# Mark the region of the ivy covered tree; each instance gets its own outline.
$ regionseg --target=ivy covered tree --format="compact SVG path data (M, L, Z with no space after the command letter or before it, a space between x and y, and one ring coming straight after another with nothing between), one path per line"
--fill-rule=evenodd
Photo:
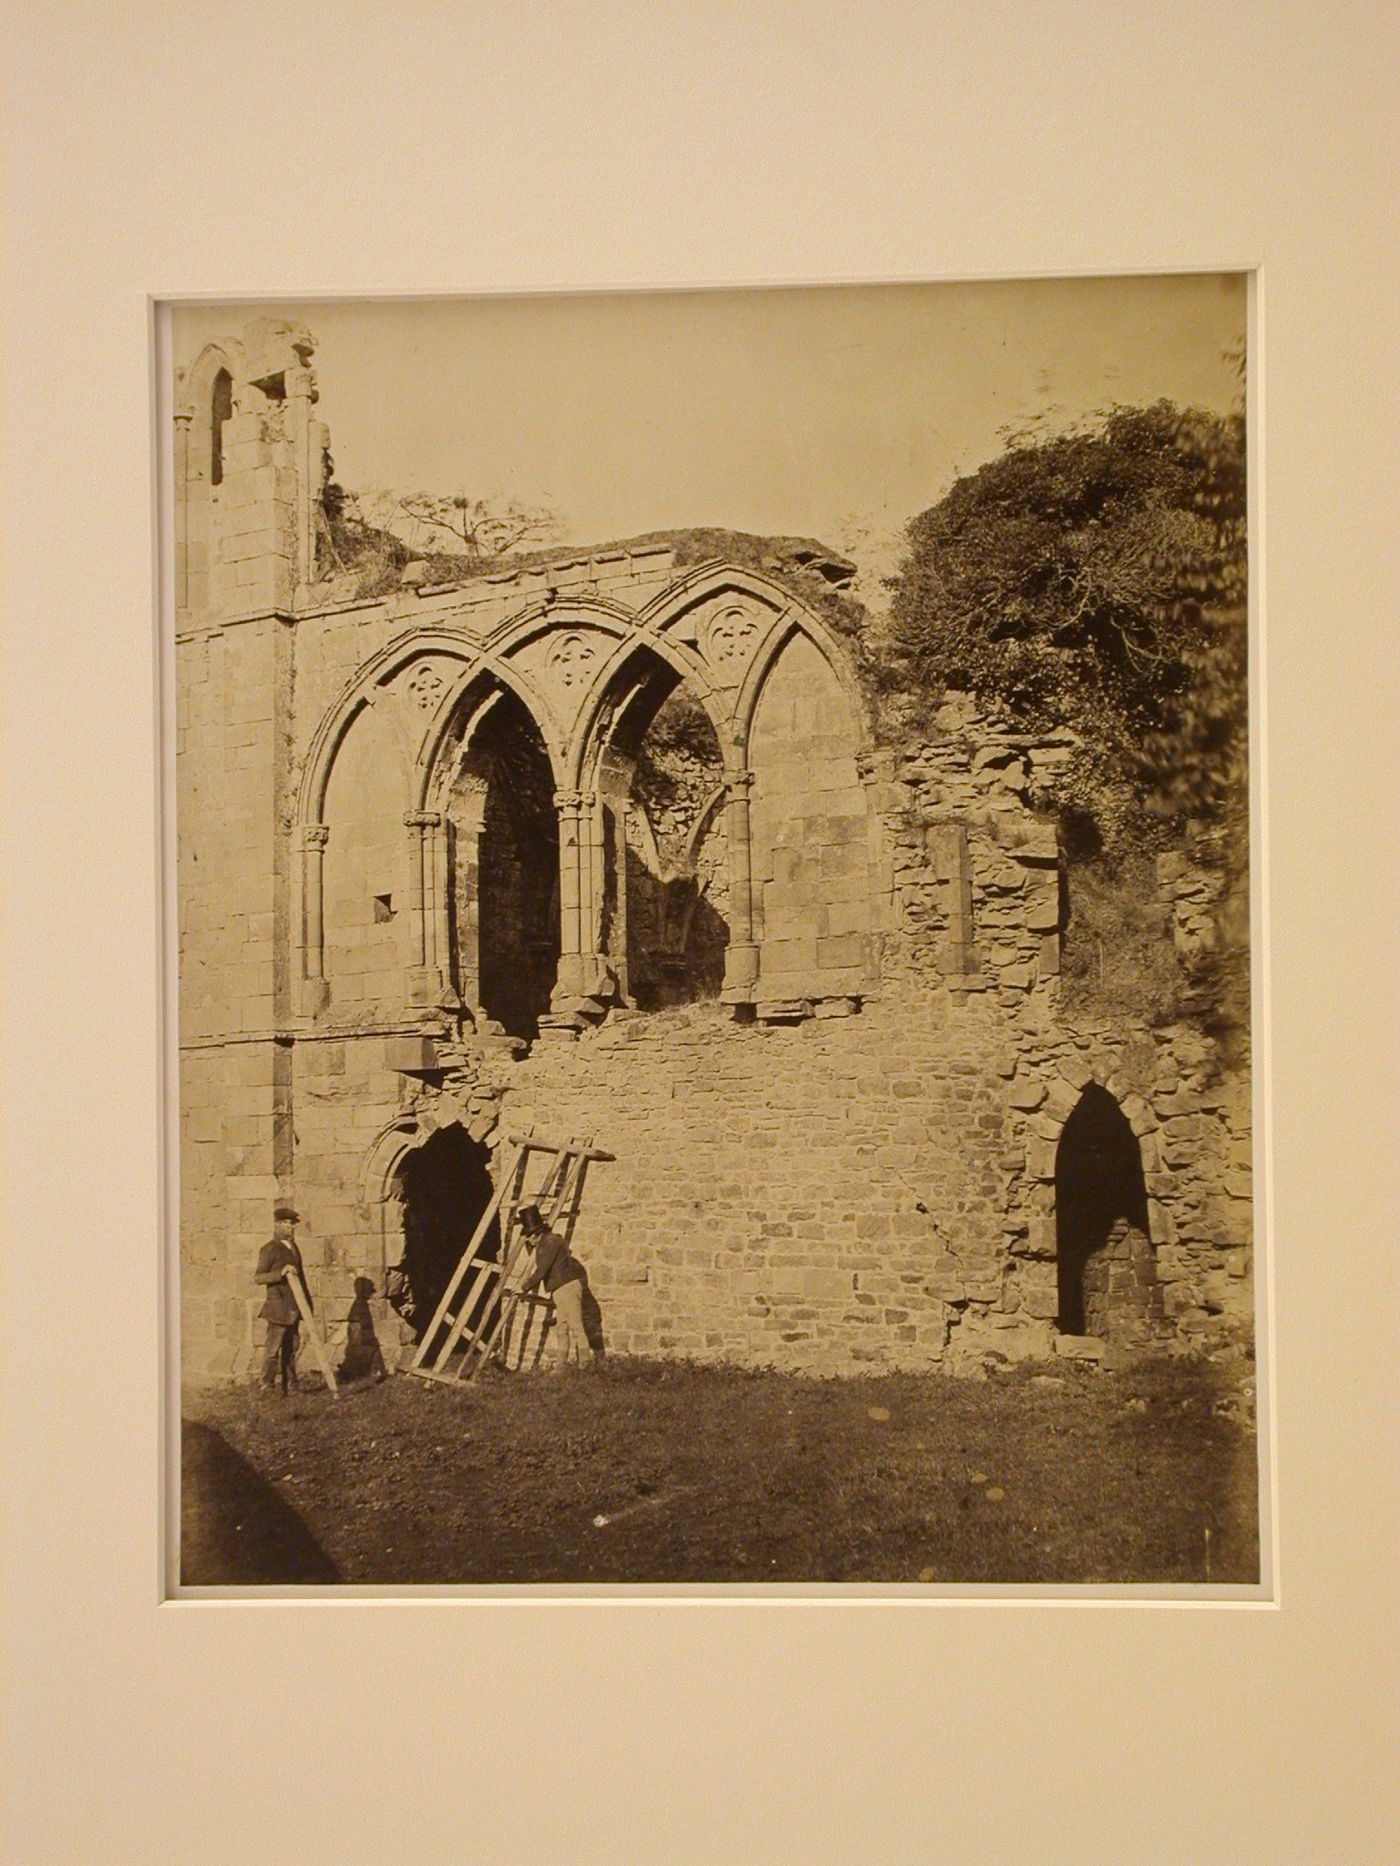
M905 561L892 581L891 656L882 680L936 699L947 688L972 689L1011 724L1028 729L1069 724L1081 738L1081 750L1046 801L1084 817L1106 847L1144 832L1172 839L1188 817L1215 818L1226 810L1238 780L1244 728L1245 510L1243 418L1187 411L1163 401L1147 409L1119 408L1089 431L1015 443L909 523Z
M906 558L891 582L890 649L875 674L881 685L930 704L948 689L971 689L1013 728L1069 726L1078 737L1078 748L1035 801L1060 817L1071 864L1096 866L1087 889L1126 919L1148 889L1147 858L1172 847L1207 853L1240 893L1247 864L1246 480L1243 414L1218 415L1161 402L1146 408L1118 407L1084 432L1014 439L1000 457L957 481L942 500L909 523Z

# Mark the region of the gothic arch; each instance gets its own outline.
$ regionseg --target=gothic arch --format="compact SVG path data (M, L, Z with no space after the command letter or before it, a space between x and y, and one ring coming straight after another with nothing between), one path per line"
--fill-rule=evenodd
M733 926L728 912L734 854L732 834L716 838L703 876L696 852L726 799L736 772L728 709L699 656L662 637L644 634L622 644L602 669L576 726L568 766L578 804L580 829L580 934L582 950L595 955L602 973L626 1004L651 1008L712 997L720 991ZM648 736L670 699L682 689L699 708L707 730L690 746L703 762L713 761L713 786L682 848L672 839L664 856L648 811L656 799L638 781L640 772L659 773L644 757ZM691 797L680 805L683 819L697 799Z
M846 656L833 633L806 610L784 617L785 625L771 631L748 670L735 703L735 737L747 761L754 718L768 678L782 654L798 634L806 636L830 668L848 706L856 753L867 750L871 735L869 710Z
M361 665L325 713L308 746L299 788L296 820L299 826L318 823L334 758L355 716L414 661L435 653L461 664L461 670L438 701L414 771L415 806L424 808L444 741L463 697L479 677L489 675L515 694L535 721L554 762L558 756L558 731L551 735L540 697L497 652L487 653L462 634L449 628L413 629L401 634Z
M308 749L303 767L294 822L295 855L299 855L296 970L298 1010L316 1017L329 1003L325 938L325 855L330 833L324 818L331 779L355 721L376 702L406 666L433 653L460 665L459 675L449 681L417 750L392 705L386 712L404 766L403 833L408 836L410 957L405 992L410 1003L425 1006L450 998L450 929L447 898L447 846L439 815L428 805L445 741L474 682L512 693L533 721L537 704L511 670L503 669L455 631L437 629L405 631L364 663L323 716ZM542 734L551 763L556 753Z
M1148 1331L1154 1300L1159 1304L1150 1236L1148 1202L1140 1145L1117 1098L1094 1081L1087 1083L1061 1129L1055 1152L1055 1205L1058 1325L1067 1334L1121 1335Z
M489 670L482 670L465 687L427 773L422 813L425 875L430 863L437 877L430 891L441 925L430 959L444 988L458 993L473 1014L492 1020L514 1036L532 1038L549 1003L560 952L560 886L557 769L530 708Z
M777 616L792 608L806 614L805 606L786 587L763 573L715 558L686 569L643 607L637 618L638 626L647 632L670 628L688 611L711 598L732 592L752 598Z
M378 1229L384 1270L393 1262L403 1265L414 1304L414 1326L419 1335L436 1308L440 1295L467 1242L489 1210L493 1195L490 1148L476 1139L455 1109L445 1121L426 1111L398 1117L382 1128L363 1157L360 1184L361 1202ZM498 1247L499 1234L493 1224L486 1235L486 1249Z
M722 704L703 659L659 635L648 633L622 641L594 680L566 752L565 768L568 788L585 788L590 784L607 750L607 740L617 717L608 710L616 702L629 703L625 689L631 669L642 671L648 661L660 663L675 676L675 685L687 680L707 713L727 768L735 767L730 714Z
M182 373L177 386L178 413L199 419L208 412L214 380L221 370L228 374L235 387L241 381L244 364L242 346L233 339L226 342L208 342Z
M1035 1255L1055 1260L1059 1308L1057 1324L1063 1332L1084 1332L1084 1270L1098 1252L1111 1245L1125 1261L1115 1271L1130 1288L1128 1331L1150 1331L1160 1317L1160 1293L1155 1284L1155 1247L1142 1147L1157 1124L1148 1105L1137 1094L1121 1094L1098 1080L1088 1065L1072 1063L1044 1078L1048 1097L1035 1117L1035 1137L1027 1145L1027 1168L1034 1183L1031 1224ZM1109 1157L1086 1166L1094 1145ZM1081 1188L1092 1210L1074 1210ZM1076 1139L1091 1130L1088 1150Z
M671 635L688 612L713 599L730 594L751 599L769 612L770 621L755 656L744 676L730 714L740 764L747 750L748 730L764 676L795 631L806 634L832 670L848 702L860 749L864 749L871 736L871 718L847 653L836 632L788 588L763 573L712 559L687 571L650 601L637 616L638 629L648 637ZM697 650L696 659L705 665Z
M488 632L482 645L491 653L509 652L539 633L567 628L572 623L600 628L607 633L632 635L637 625L637 616L619 602L605 597L571 593L563 600L546 595L533 598L521 608L507 615Z
M398 1115L381 1129L364 1153L360 1176L360 1195L362 1204L370 1211L393 1198L398 1169L406 1154L423 1144L438 1124L426 1125L419 1114Z
M520 703L541 737L556 785L560 779L561 761L559 730L544 700L525 679L498 655L475 657L467 672L452 684L435 711L415 767L415 808L431 810L452 765L480 729L499 697L509 694ZM384 679L392 680L392 671Z
M481 839L486 803L460 791L454 823L445 814L467 749L509 694L542 746L553 788L551 837L557 832L558 970L553 1006L562 1015L589 1014L617 988L607 955L609 853L617 832L607 813L626 787L627 731L669 687L686 681L714 730L724 787L705 805L704 828L723 814L728 934L724 997L736 1005L753 1002L763 930L754 919L765 877L752 874L749 761L754 720L773 670L798 637L831 675L832 708L843 703L852 758L869 742L869 719L843 644L823 621L780 585L762 574L713 561L689 570L632 616L608 598L532 600L478 640L450 622L404 630L362 664L320 720L304 756L293 823L301 845L302 1010L314 1016L326 1005L322 880L326 799L331 776L354 721L417 660L431 671L415 694L421 716L387 708L408 769L409 895L413 952L406 993L412 1006L455 1005L453 842L464 827ZM840 958L832 947L808 982L783 975L779 997L861 993L869 975L856 899L868 892L868 874L857 873L865 819L857 777L847 772L842 830L819 837L850 929ZM753 624L723 639L715 606L728 596ZM546 645L568 648L572 633L581 638L570 663ZM533 846L541 840L534 800L527 812Z
M213 474L214 384L221 375L230 383L230 413L236 413L243 368L242 348L236 342L207 344L177 380L175 420L175 482L177 493L175 514L176 606L179 612L202 612L208 603L212 546L211 531L218 493Z

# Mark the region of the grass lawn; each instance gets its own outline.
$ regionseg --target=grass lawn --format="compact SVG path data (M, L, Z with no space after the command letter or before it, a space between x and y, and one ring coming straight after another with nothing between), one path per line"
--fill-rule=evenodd
M558 1377L490 1373L469 1389L431 1385L403 1376L330 1394L317 1389L284 1400L243 1387L200 1388L186 1395L183 1447L183 1582L187 1585L281 1583L995 1582L999 1583L1248 1582L1258 1580L1255 1439L1241 1381L1208 1363L1163 1359L1117 1374L1065 1362L1019 1367L981 1382L898 1374L845 1381L714 1367L620 1360Z

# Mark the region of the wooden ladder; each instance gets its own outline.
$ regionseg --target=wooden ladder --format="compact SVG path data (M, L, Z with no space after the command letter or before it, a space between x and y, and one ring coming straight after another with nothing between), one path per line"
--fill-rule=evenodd
M300 1274L294 1267L290 1267L285 1279L300 1312L305 1328L305 1334L317 1361L328 1391L333 1397L340 1398L340 1392L327 1350Z
M530 1132L507 1138L515 1153L457 1265L413 1357L403 1372L452 1385L470 1383L498 1351L508 1365L538 1364L546 1327L532 1328L537 1315L546 1325L553 1305L548 1297L527 1297L525 1323L517 1332L511 1326L522 1299L528 1244L517 1214L523 1204L537 1204L547 1228L561 1231L566 1247L574 1231L589 1163L616 1157L593 1147L589 1138L561 1140ZM551 1156L541 1185L526 1193L532 1155ZM492 1224L499 1219L498 1254L486 1255Z

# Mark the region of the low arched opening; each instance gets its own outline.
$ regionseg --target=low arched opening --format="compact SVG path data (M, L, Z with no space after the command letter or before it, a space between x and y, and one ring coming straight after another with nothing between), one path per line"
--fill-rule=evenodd
M1055 1190L1058 1306L1057 1327L1066 1334L1095 1336L1115 1342L1144 1339L1161 1316L1161 1298L1149 1228L1147 1195L1139 1142L1114 1096L1098 1084L1089 1083L1065 1123L1056 1153Z
M436 1310L493 1197L489 1151L458 1124L438 1128L421 1145L405 1153L399 1161L390 1195L399 1203L402 1226L402 1266L408 1286L408 1302L403 1310L420 1340ZM499 1251L499 1228L494 1218L477 1254L495 1258Z

